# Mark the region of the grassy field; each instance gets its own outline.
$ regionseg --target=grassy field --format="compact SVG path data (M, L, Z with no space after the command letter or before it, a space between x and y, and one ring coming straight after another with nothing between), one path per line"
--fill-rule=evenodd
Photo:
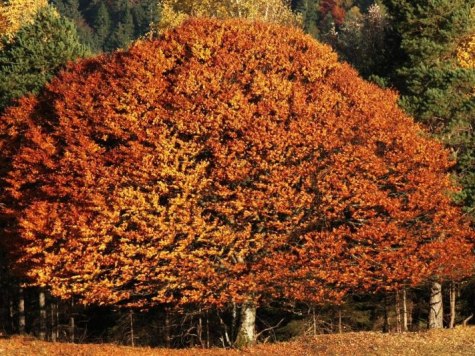
M272 344L258 345L252 348L239 351L235 350L211 349L212 350L195 349L177 350L123 347L112 345L93 345L89 344L81 345L61 343L48 343L29 338L16 337L0 340L0 355L42 355L53 356L58 355L87 356L104 355L111 356L134 355L172 356L185 355L281 355L297 355L407 355L475 355L475 327L468 327L451 330L439 330L419 333L385 334L373 332L366 332L350 333L302 338L291 342Z

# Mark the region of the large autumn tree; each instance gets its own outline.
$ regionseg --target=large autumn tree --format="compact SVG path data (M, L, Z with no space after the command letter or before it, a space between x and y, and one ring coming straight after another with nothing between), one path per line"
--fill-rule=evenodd
M348 290L392 289L404 284L416 284L434 273L445 273L452 263L446 252L449 246L462 275L470 269L472 232L448 196L454 189L446 172L451 164L446 151L397 107L395 94L362 80L348 64L339 63L333 52L296 29L237 20L192 20L152 41L137 42L130 50L80 61L61 73L40 96L23 98L18 107L8 109L0 121L0 150L2 157L3 215L11 218L8 228L17 265L35 284L49 287L54 295L64 298L74 296L87 303L149 307L155 304L221 306L230 302L242 303L242 327L237 341L242 344L253 341L256 306L277 299L312 302L339 301Z

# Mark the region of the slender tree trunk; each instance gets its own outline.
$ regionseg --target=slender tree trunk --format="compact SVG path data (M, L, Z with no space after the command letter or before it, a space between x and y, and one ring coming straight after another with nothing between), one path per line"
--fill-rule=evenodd
M400 293L398 289L396 292L395 298L396 320L396 329L398 333L400 333L402 332L401 319L401 314L400 297Z
M210 348L210 338L209 321L209 312L207 309L206 314L206 347L209 348Z
M43 289L40 289L39 294L39 298L40 320L40 326L39 337L42 341L46 339L46 323L47 325L46 317L47 319L46 310L46 306L45 293Z
M169 315L169 309L167 308L165 308L165 343L167 348L170 348L171 346L171 330Z
M60 321L60 304L58 300L55 304L55 328L56 340L58 340L59 342L60 336L60 327L59 329Z
M26 327L25 312L25 304L24 293L24 289L20 287L19 289L18 302L18 330L20 334L25 334Z
M221 340L223 345L223 347L232 346L232 342L230 336L229 337L228 327L224 320L222 318L219 312L220 311L217 311L217 315L219 320L222 327L222 336Z
M407 332L408 330L408 318L407 301L407 297L406 288L404 287L402 291L402 301L403 319L403 331Z
M430 302L429 321L429 329L443 328L443 306L442 289L442 285L437 282L433 282L431 286Z
M383 299L384 307L384 315L383 332L388 334L390 326L389 323L388 306L387 297L388 296L384 295L384 301Z
M51 333L51 341L55 343L58 339L58 328L57 324L58 324L57 310L58 308L56 303L51 301L50 306L50 313Z
M241 310L240 316L241 316L240 324L236 340L236 346L239 348L250 346L256 342L255 324L256 316L256 308L255 304L251 302L247 302L242 305Z
M456 297L457 287L455 283L456 282L451 282L450 287L450 317L449 328L453 328L455 327L456 309Z
M234 340L236 336L237 315L237 306L235 302L233 302L232 305L232 313L231 332L231 338Z
M317 321L315 309L315 306L312 306L312 311L313 327L313 335L315 336L317 333Z
M70 318L69 322L70 334L70 340L73 344L75 341L75 326L74 307L74 301L72 298L70 308Z
M5 288L1 296L1 306L0 327L0 337L5 336L7 332L8 334L9 316L9 307L8 292ZM1 276L0 274L0 278L1 280Z
M338 308L338 332L341 334L343 332L342 323L342 310L340 305Z
M202 317L203 313L200 307L199 312L198 322L197 331L197 335L198 341L200 344L201 348L205 348L205 343L203 339L203 326Z
M10 329L13 334L16 329L15 324L15 315L14 298L13 294L10 290L9 301L9 309L10 325Z
M130 343L132 347L135 347L135 343L134 328L134 314L132 309L130 309L129 312L130 330Z

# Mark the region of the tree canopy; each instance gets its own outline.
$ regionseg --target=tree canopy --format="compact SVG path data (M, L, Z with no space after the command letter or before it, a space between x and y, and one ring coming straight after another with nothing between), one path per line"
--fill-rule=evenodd
M475 68L475 34L473 34L465 40L458 49L457 54L457 58L461 66L467 68Z
M209 0L199 2L187 0L163 0L160 2L161 10L160 19L158 25L158 30L162 31L178 25L190 16L199 17L209 17L222 19L235 18L244 18L290 25L295 25L300 24L301 20L299 16L292 12L289 1L283 0L227 0L223 1Z
M47 0L9 0L0 2L0 35L5 37L9 40L11 40L15 34L22 26L32 23L38 11L46 6L47 6Z
M220 305L230 302L257 302L279 298L295 301L338 302L348 290L394 289L403 284L416 284L430 276L465 276L473 268L473 233L448 194L456 190L447 173L452 164L441 144L431 139L397 107L397 95L361 79L349 65L338 62L335 53L294 28L237 20L220 21L194 19L152 41L138 41L131 49L70 64L39 96L23 98L18 107L9 108L0 121L0 149L4 170L1 182L6 189L3 213L13 217L11 244L17 251L17 268L23 268L33 284L49 286L54 295L64 298L76 296L85 303L142 306L147 307L158 303Z

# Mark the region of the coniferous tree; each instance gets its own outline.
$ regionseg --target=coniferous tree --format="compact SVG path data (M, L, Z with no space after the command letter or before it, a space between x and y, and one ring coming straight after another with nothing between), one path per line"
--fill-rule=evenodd
M79 38L81 42L89 47L94 48L95 46L93 32L90 26L86 21L81 10L81 4L79 0L52 0L51 2L59 12L63 16L69 19L76 25Z
M140 2L131 10L134 21L135 27L135 37L139 37L142 36L151 30L152 25L158 23L159 17L159 7L156 1L150 0L146 0Z
M62 15L71 19L75 21L80 21L83 17L81 13L79 8L80 4L79 5L79 0L52 0L51 2L59 12Z
M392 81L400 91L402 95L400 102L403 108L430 129L432 133L437 135L451 147L457 162L455 170L464 189L458 198L473 212L475 196L474 168L475 164L475 143L473 130L475 123L475 103L473 92L475 85L475 69L461 67L457 60L457 46L473 30L474 20L470 13L475 4L475 0L423 0L416 2L397 0L386 0L385 2L392 18L393 38L396 45L392 49L395 67L390 75ZM429 328L443 328L442 315L441 278L432 279L430 305Z
M302 15L302 23L304 31L317 39L319 35L318 20L319 19L317 10L319 1L311 0L293 0L291 4L294 11Z
M104 49L108 51L113 50L117 48L121 48L125 47L131 43L134 37L135 28L130 6L129 6L127 1L125 0L119 8L123 8L120 12L120 19L117 23L111 34L108 42L104 45Z
M10 42L3 38L2 43L4 47L0 53L0 112L14 100L28 93L37 93L52 76L69 61L88 54L88 49L80 43L74 24L70 21L58 15L55 9L51 7L47 7L38 13L34 23L26 26L18 31L15 38Z
M392 74L394 82L402 94L402 103L405 109L413 114L420 120L432 125L447 124L456 116L466 115L464 111L467 103L466 90L473 82L473 74L453 64L456 60L453 55L459 41L472 29L473 21L470 16L471 9L475 1L458 0L420 1L416 3L398 0L385 0L392 19L393 33L399 42L392 52L400 54L394 57L396 66Z
M391 81L402 94L401 103L405 110L414 115L416 119L425 124L452 148L457 160L456 171L464 188L460 196L467 208L472 211L475 205L475 181L474 177L475 151L473 128L475 124L475 103L473 92L475 85L475 69L460 65L457 60L457 47L473 32L474 24L473 10L475 0L456 0L420 1L416 3L398 0L384 0L392 19L392 38L394 45L391 51L394 67L390 75Z
M111 29L111 20L109 12L104 2L100 2L95 10L94 15L92 21L92 26L95 32L95 39L94 43L96 48L102 50L104 49L104 45L110 33Z

